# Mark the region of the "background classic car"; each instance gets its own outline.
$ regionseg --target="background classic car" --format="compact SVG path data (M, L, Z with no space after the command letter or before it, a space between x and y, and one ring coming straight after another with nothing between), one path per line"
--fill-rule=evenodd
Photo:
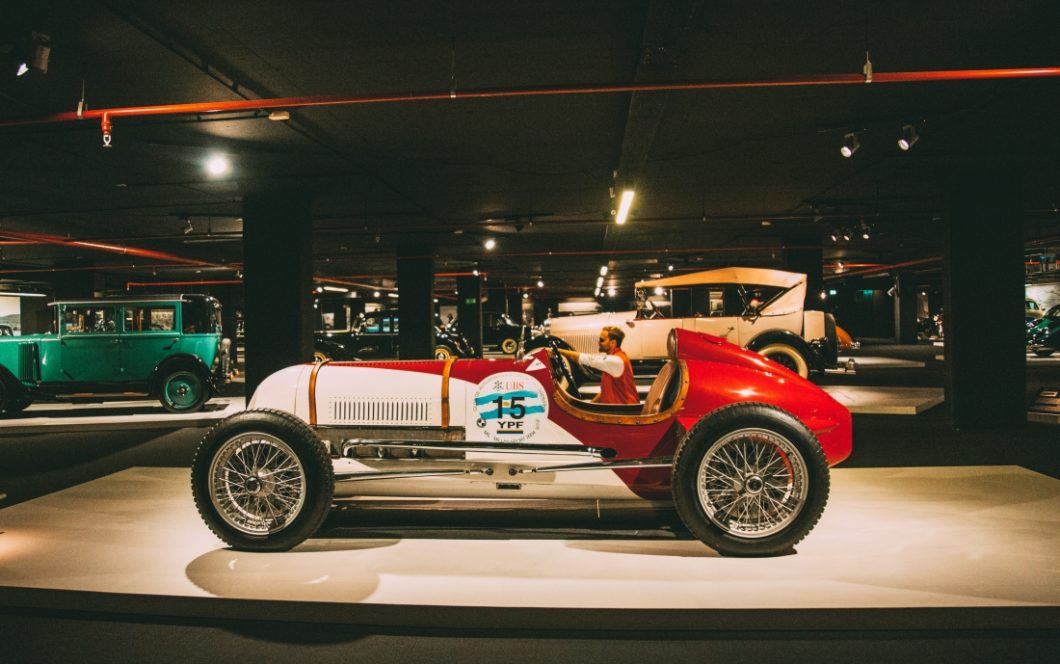
M317 361L328 359L348 361L366 359L395 358L399 356L398 340L400 319L397 311L379 311L355 316L348 328L319 330L314 333L314 356ZM435 325L434 330L434 359L446 359L450 357L474 357L475 351L465 337L453 325Z
M171 412L189 412L201 409L223 376L220 304L216 299L203 295L138 297L53 302L53 332L0 338L0 411L6 414L19 412L36 400L68 400L89 396L127 397L150 395L158 398L163 406Z
M754 353L714 337L679 329L669 333L668 359L641 405L609 405L581 400L560 354L539 349L517 359L327 363L299 365L280 370L261 383L244 412L226 418L203 437L192 464L191 482L195 505L209 528L225 542L240 550L281 551L296 546L319 529L334 499L362 500L377 497L627 500L671 501L691 533L719 553L749 557L788 553L817 523L829 495L829 467L845 459L852 451L851 413L818 387Z
M551 336L580 352L598 352L597 338L602 327L610 325L620 327L627 334L621 347L633 361L660 361L666 358L666 338L671 329L678 328L711 334L755 351L804 377L813 372L837 367L838 342L835 321L831 314L804 310L806 275L771 269L731 267L636 283L639 308L635 310L551 319L548 335L527 342L527 349L543 346ZM657 308L652 299L666 299L654 295L655 289L670 290L670 309Z

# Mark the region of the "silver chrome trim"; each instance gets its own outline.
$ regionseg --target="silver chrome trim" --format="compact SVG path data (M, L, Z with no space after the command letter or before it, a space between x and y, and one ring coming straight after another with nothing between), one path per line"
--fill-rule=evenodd
M612 449L569 444L553 445L524 443L520 444L458 443L449 443L442 441L428 441L366 438L349 438L341 441L340 445L341 455L345 457L349 449L361 446L367 446L394 449L418 449L472 452L487 452L521 454L566 455L590 456L602 459L614 458L616 452Z
M335 474L335 482L347 482L418 477L465 475L492 475L492 468L481 469L440 470L377 472L347 472Z
M515 469L517 474L552 472L603 470L642 468L668 468L672 466L672 457L660 457L658 458L636 459L613 462L594 462L578 464L566 464L554 466L544 466L522 469Z

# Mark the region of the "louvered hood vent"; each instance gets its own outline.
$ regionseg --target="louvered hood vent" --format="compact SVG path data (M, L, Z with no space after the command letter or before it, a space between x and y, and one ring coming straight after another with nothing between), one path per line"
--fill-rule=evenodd
M378 397L370 398L356 398L330 397L329 402L329 413L335 424L367 425L422 426L431 426L435 400L428 398Z

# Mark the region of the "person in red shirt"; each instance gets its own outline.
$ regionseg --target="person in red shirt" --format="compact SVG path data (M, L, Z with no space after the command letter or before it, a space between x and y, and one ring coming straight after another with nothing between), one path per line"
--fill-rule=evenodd
M600 354L592 354L563 349L557 349L559 353L571 361L600 370L601 374L600 392L591 400L600 403L623 404L639 404L640 400L634 380L632 367L629 358L621 348L625 333L618 327L610 326L602 328L599 339Z

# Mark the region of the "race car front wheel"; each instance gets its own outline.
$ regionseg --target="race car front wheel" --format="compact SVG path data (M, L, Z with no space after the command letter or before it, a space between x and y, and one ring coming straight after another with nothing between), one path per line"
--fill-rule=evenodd
M303 542L318 530L330 508L334 489L334 476L330 459L325 446L303 421L285 412L273 410L250 410L231 416L212 428L201 441L192 466L192 488L196 507L209 528L222 540L235 549L247 551L285 551Z
M672 489L678 514L691 533L721 554L735 556L769 556L787 553L815 526L823 511L829 493L829 474L825 454L813 433L794 416L779 408L765 404L741 403L720 409L705 417L692 427L680 444L674 459Z

